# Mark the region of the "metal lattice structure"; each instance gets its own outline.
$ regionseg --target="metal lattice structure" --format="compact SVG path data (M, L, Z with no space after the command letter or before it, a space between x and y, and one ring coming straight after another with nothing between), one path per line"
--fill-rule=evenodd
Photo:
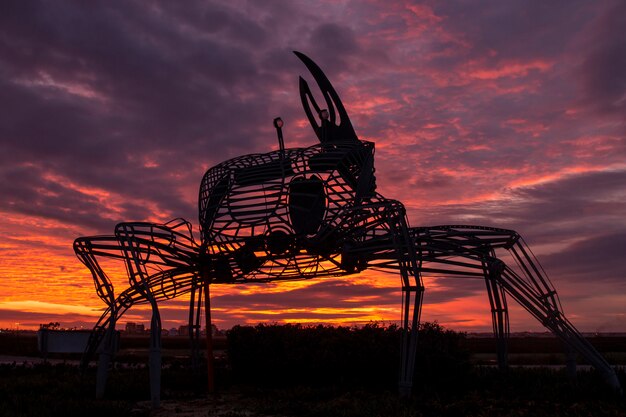
M402 203L388 199L377 193L374 171L374 143L358 139L339 96L319 67L305 55L296 52L316 80L326 104L325 110L317 104L306 81L300 77L300 94L305 112L319 140L318 144L306 148L284 149L281 119L273 121L278 133L279 149L268 153L244 155L224 162L208 170L202 179L199 196L201 240L197 242L187 221L178 218L168 223L128 222L118 224L113 235L78 238L74 244L76 254L92 273L98 295L108 306L95 326L83 360L86 365L101 345L97 395L103 395L116 324L125 312L135 304L149 303L152 311L150 364L152 397L155 404L159 402L161 325L158 302L190 293L189 312L190 335L197 352L200 330L203 289L209 317L209 285L248 283L344 276L372 269L400 275L403 296L401 320L403 332L401 368L399 382L401 393L410 394L414 372L418 327L424 288L421 275L484 279L491 309L500 367L507 367L507 340L509 333L507 298L512 298L563 341L568 351L579 353L600 372L613 389L621 390L614 370L565 317L555 289L537 260L516 231L481 226L451 225L428 227L410 227ZM99 258L116 259L126 263L130 287L117 294L100 262ZM507 253L512 264L506 264L499 255Z

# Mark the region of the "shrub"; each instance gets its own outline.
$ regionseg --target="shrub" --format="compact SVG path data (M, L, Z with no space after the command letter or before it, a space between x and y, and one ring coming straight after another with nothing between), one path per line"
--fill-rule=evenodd
M304 326L297 324L278 325L236 326L229 331L227 344L228 354L234 381L266 386L309 385L380 387L395 389L400 364L401 330L396 326L381 326L375 322L362 327ZM460 348L460 342L465 336L459 333L444 329L439 324L425 323L420 329L417 365L418 379L437 379L454 377L451 372L463 372L469 368L468 354Z

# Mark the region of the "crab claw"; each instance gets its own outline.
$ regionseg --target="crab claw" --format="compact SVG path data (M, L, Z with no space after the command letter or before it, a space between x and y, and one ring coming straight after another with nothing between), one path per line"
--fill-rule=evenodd
M321 69L309 57L295 50L294 54L305 64L317 83L325 100L328 110L320 108L316 102L306 81L301 76L299 80L300 96L304 110L311 125L321 143L326 143L338 141L359 141L345 109L337 93L328 79ZM311 104L320 121L314 115L311 109Z

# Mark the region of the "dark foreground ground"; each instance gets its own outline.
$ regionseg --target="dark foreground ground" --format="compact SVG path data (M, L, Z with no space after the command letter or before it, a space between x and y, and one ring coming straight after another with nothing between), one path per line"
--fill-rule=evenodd
M115 368L111 371L105 400L94 400L95 368L89 368L82 374L69 358L66 364L0 364L0 416L220 416L224 417L249 416L626 416L625 398L612 394L595 371L581 370L575 380L570 379L563 369L514 367L503 373L485 364L491 360L479 345L487 342L469 340L464 335L445 330L435 325L428 325L422 331L414 395L408 399L400 399L396 391L399 336L397 329L372 326L360 330L327 327L307 328L296 326L264 326L235 328L222 343L223 354L216 364L217 395L206 396L206 368L202 365L195 372L188 366L189 362L173 344L166 348L162 381L162 408L152 411L149 402L148 371L145 365L146 356L129 342L126 351L122 350ZM552 341L517 342L524 362L530 361L534 353L541 363L559 360ZM626 346L604 341L616 357ZM619 370L620 381L626 387L626 374ZM6 344L0 339L0 354L6 349Z
M420 383L417 392L409 399L400 399L393 387L376 387L364 385L353 387L330 383L326 386L312 385L301 385L290 387L264 387L256 385L233 385L220 387L216 396L209 397L202 393L205 385L201 380L196 385L189 371L182 369L165 369L163 375L163 401L161 409L151 410L147 386L148 376L146 369L119 369L112 371L106 400L94 400L95 370L91 369L81 376L76 367L65 365L38 365L33 367L2 365L0 369L0 416L224 416L497 416L626 416L626 405L623 398L616 397L606 392L602 383L594 373L586 372L579 374L576 383L572 383L563 372L541 369L515 369L504 375L491 368L474 369L461 381L450 381L450 385ZM620 377L625 381L623 372Z

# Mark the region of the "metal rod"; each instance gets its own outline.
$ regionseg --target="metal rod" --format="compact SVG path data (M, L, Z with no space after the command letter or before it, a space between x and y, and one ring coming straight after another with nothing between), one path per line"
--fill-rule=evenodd
M212 332L211 311L210 304L210 283L207 281L204 286L205 298L205 315L206 329L207 351L207 369L208 373L207 380L207 390L210 395L215 393L214 364Z

